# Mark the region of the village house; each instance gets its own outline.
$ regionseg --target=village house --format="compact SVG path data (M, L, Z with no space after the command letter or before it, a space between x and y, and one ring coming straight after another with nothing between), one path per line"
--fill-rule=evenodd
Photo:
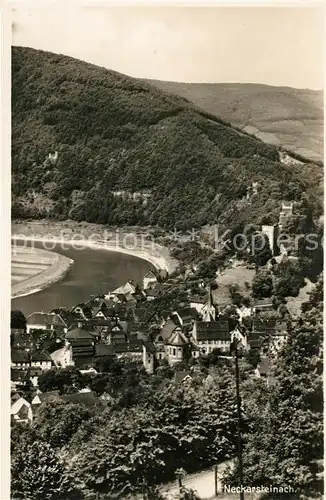
M166 310L162 310L164 311L160 311L160 313L156 319L156 324L161 328L163 327L170 318L171 316L171 312Z
M11 348L11 368L16 369L25 370L31 367L30 359L30 355L29 351L22 349L15 348Z
M99 318L103 319L112 320L118 317L118 315L116 310L114 307L102 306L96 310L94 308L93 313L93 319Z
M30 355L31 367L34 368L39 368L43 371L45 371L51 369L53 365L53 363L52 359L50 355L47 351L43 350L37 350L35 351L31 351Z
M126 306L127 302L127 299L125 294L121 293L115 293L110 300L112 300L114 304L125 306Z
M260 353L261 353L264 345L268 345L266 343L266 339L262 336L256 333L250 332L247 338L247 346L249 350L254 350Z
M121 321L121 323L116 322L116 323L112 325L108 333L107 342L109 344L124 344L127 340L127 330L125 326L125 329Z
M200 349L203 354L210 354L215 348L219 348L221 351L228 352L230 348L231 340L231 334L228 321L223 319L219 319L216 321L195 321L192 332L193 341Z
M26 423L31 423L33 419L33 415L31 405L27 400L22 397L20 397L14 401L11 406L11 420L13 424L13 422Z
M201 296L195 295L197 296L191 296L189 297L190 307L196 309L198 313L201 313L202 309L204 306L207 300L207 296Z
M242 348L246 350L248 349L248 334L247 329L240 324L237 324L231 333L231 342L232 342L237 339L239 348Z
M148 324L149 323L138 323L130 322L128 325L128 334L129 338L135 338L145 340L147 340L149 334L149 330L150 328Z
M125 343L118 343L113 345L114 352L118 360L119 359L127 359L133 361L141 361L143 354L143 344L142 340L133 338L129 338Z
M30 368L35 368L40 369L42 372L51 368L53 363L50 355L47 351L39 349L34 350L26 349L20 349L13 347L11 349L11 367L14 369L26 370Z
M154 343L163 343L168 340L171 336L171 335L174 330L178 325L178 323L173 321L173 319L169 318L164 325L157 334L154 339Z
M157 363L156 362L156 348L153 342L149 341L143 341L142 344L142 357L143 365L145 369L149 374L153 374L156 368ZM163 350L165 351L164 347L163 345Z
M185 336L180 327L176 327L171 336L167 341L165 345L166 353L169 364L172 365L183 361L188 353L190 352L191 346L189 339Z
M23 329L22 331L18 330L14 332L11 331L11 347L14 347L20 349L30 349L34 346L35 342L33 335L29 334L27 334Z
M274 306L270 299L263 299L255 301L255 302L252 308L253 313L258 315L259 313L270 312L275 311Z
M145 369L151 373L155 369L157 361L167 359L168 363L171 365L184 361L189 355L196 358L203 354L208 354L217 348L226 353L229 352L231 342L235 337L239 338L243 346L247 347L247 340L246 331L243 327L237 326L231 333L228 321L223 319L219 319L207 322L195 320L191 331L186 335L187 328L177 325L170 319L158 333L154 337L152 341L143 341L143 361Z
M38 390L31 402L32 407L34 410L40 406L41 404L55 400L56 400L60 397L59 392L60 391L52 391L43 393L39 390Z
M90 331L84 326L82 322L79 322L76 328L72 328L67 332L65 337L66 343L71 345L73 359L76 360L76 358L82 358L86 357L93 356L94 352L94 346L97 340L96 335Z
M166 289L166 285L159 283L157 283L143 291L146 300L149 301L151 301L155 299L160 296L165 289Z
M18 390L21 386L26 375L26 371L22 369L12 368L11 369L10 377L11 383L11 391L14 392Z
M11 368L10 381L11 379L11 391L15 392L19 390L25 383L28 377L31 382L33 387L36 388L38 387L38 378L42 371L40 368L31 368L29 367L26 369Z
M171 321L171 327L173 326L172 330L166 331L162 336L162 331L157 334L154 341L148 340L142 340L143 350L143 363L146 370L151 374L156 369L157 362L166 359L170 365L172 365L181 362L191 355L191 350L195 349L188 338L182 330L181 326L177 326Z
M143 289L146 290L154 285L158 283L158 278L155 272L150 270L144 275L143 280Z
M71 309L71 312L77 317L77 321L83 320L85 321L92 318L92 309L84 303L80 303L75 306Z
M261 335L265 337L270 337L276 329L277 322L275 318L261 317L257 316L259 317L254 317L252 321L252 332Z
M108 307L110 304L110 300L106 300L104 295L100 296L97 296L93 297L89 300L85 302L85 306L91 309L92 311L92 316L94 316L94 311L96 311L102 308Z
M97 338L106 339L110 330L112 324L112 320L108 319L105 319L101 317L97 317L86 322L87 327L92 331Z
M78 315L67 308L61 307L53 309L49 312L52 314L58 314L64 321L68 327L68 328L73 325L77 324L78 319Z
M116 295L121 294L123 295L128 294L132 294L136 293L137 289L137 285L130 280L123 285L119 287L112 292L112 295Z
M61 330L65 333L67 332L68 326L59 314L54 313L34 312L27 317L26 325L27 333L28 333L33 329Z
M185 308L180 308L172 313L171 315L171 319L177 324L185 328L192 328L194 321L199 319L199 315L196 309L191 307L187 307Z
M277 323L274 330L271 332L270 337L270 349L272 354L277 354L278 351L283 348L287 341L288 335L287 329L287 325L284 323Z
M239 318L239 321L242 323L245 318L248 318L252 316L254 312L253 308L250 306L241 305L241 307L236 307L236 312Z

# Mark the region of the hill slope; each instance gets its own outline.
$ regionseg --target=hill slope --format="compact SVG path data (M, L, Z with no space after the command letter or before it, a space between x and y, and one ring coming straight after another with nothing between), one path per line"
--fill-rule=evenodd
M323 160L323 92L306 89L297 89L289 87L278 87L256 84L233 84L183 83L147 80L150 83L165 91L171 92L186 98L205 110L213 113L269 143L282 146L308 158L315 160Z
M226 225L244 222L276 222L281 198L298 199L304 191L317 185L322 175L320 165L286 165L280 163L277 149L235 129L215 116L202 111L182 98L165 93L141 81L69 57L27 48L14 47L12 53L12 149L13 217L48 217L112 224L156 224L166 227L194 227L217 222ZM259 193L253 199L245 200L247 188L253 182L259 182Z

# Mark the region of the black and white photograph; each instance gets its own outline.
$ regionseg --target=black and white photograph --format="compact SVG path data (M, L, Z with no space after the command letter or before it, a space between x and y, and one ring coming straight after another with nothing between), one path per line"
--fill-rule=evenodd
M317 500L324 496L323 317L324 149L324 8L322 4L188 4L117 3L86 1L66 3L48 0L43 2L10 2L10 39L8 45L10 105L8 159L1 168L8 173L8 267L8 282L2 277L2 291L8 294L2 340L8 362L8 416L10 449L10 499L17 500Z

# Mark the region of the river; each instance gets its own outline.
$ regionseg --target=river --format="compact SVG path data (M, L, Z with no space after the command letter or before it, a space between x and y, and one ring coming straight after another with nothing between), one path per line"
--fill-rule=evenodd
M53 248L53 251L66 256L75 261L73 265L64 279L37 293L12 299L11 304L12 309L17 309L22 311L26 316L36 311L48 311L61 306L69 308L76 304L88 300L91 294L96 294L105 293L116 288L131 279L138 283L140 283L144 274L150 269L154 269L152 265L146 261L126 254L97 249L82 249L70 248L63 251L59 244ZM35 247L39 248L43 248L42 243L34 243Z

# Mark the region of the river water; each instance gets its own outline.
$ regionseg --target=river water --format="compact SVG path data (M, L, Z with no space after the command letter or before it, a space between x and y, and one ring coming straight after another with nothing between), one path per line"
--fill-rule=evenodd
M49 311L60 306L69 308L78 303L89 299L90 295L95 294L105 293L116 288L131 279L140 284L143 277L146 272L154 267L149 263L141 259L125 254L97 249L83 249L69 248L63 251L59 244L53 248L53 251L66 256L75 261L73 265L64 279L37 293L12 299L11 304L11 308L21 310L26 316L36 311ZM41 243L34 242L36 248L44 248Z

